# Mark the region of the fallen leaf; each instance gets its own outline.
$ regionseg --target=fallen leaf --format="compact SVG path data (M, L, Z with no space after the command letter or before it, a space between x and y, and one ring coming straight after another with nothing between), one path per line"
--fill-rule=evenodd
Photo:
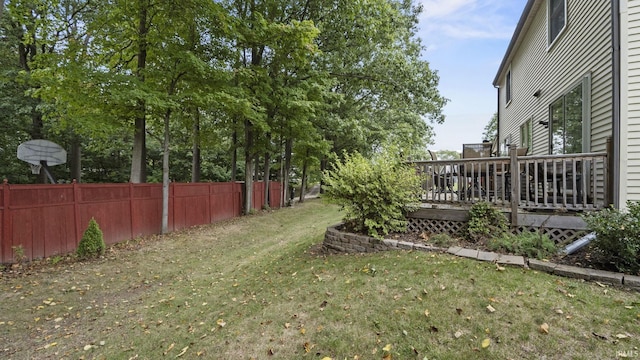
M624 334L617 334L614 336L618 339L625 339L629 337L628 335Z
M221 328L225 326L226 324L226 322L222 319L218 319L216 322L217 325Z
M555 312L558 314L563 314L563 311L561 309L557 309Z
M391 344L387 344L382 350L388 352L390 351L392 347Z
M463 334L463 332L459 330L455 332L454 336L456 339L460 338Z
M284 325L285 329L289 329L290 327L290 323L285 323Z
M87 351L91 349L92 347L92 345L85 345L84 347L84 351Z
M483 348L488 348L490 346L491 342L492 341L488 338L487 338L482 341L481 346Z
M497 310L490 305L489 305L485 308L489 311L487 312L493 313Z
M326 357L322 358L322 360L331 360L333 359L329 357Z
M186 346L185 347L184 346L180 352L180 354L176 355L176 359L187 353L187 350L189 350L189 348L190 347Z
M315 344L311 344L307 342L305 342L303 346L306 353L309 353L315 346Z
M504 271L506 270L505 267L499 266L501 265L496 264L496 270L499 271Z
M164 353L163 351L163 355L166 355L174 348L175 344L176 343L174 343L170 344L170 345Z
M458 315L461 315L463 311L461 308L456 308L456 311Z
M548 334L549 332L549 325L547 323L543 323L539 328L539 332L543 334Z
M303 329L300 329L300 332L303 336L306 332L306 329L305 328L301 328Z
M429 317L430 313L428 309L425 309L424 314L426 317Z

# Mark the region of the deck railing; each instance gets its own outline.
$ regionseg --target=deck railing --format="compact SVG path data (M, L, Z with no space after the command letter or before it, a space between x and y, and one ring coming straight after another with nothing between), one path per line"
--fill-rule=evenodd
M496 157L453 160L421 161L413 161L419 173L424 175L422 201L429 203L458 204L472 204L479 201L485 201L514 210L521 209L543 209L561 211L578 211L602 209L610 203L608 157L606 152L563 155L518 156L515 147L511 147L509 157Z

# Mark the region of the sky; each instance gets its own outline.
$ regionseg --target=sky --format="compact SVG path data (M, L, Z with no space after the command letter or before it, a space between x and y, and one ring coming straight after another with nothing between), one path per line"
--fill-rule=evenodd
M436 70L440 78L439 90L442 95L449 100L443 111L446 118L443 125L434 124L435 144L428 147L433 150L449 150L462 151L462 144L482 142L482 134L485 127L497 109L497 92L492 83L527 0L418 0L423 6L423 12L420 17L418 36L422 39L422 44L426 47L422 57L429 62L431 70Z

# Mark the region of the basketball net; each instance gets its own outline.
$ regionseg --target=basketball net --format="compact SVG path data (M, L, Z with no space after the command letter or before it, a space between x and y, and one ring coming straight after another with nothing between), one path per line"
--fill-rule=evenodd
M31 169L32 174L39 174L42 167L42 165L40 164L35 164L29 163L29 165Z

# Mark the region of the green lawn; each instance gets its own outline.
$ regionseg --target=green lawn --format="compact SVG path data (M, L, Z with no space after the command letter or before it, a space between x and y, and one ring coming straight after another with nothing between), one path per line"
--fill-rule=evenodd
M0 278L0 358L13 359L51 358L118 359L204 358L213 359L482 359L615 359L626 355L640 359L640 295L636 292L574 280L518 268L498 269L495 265L438 254L415 252L390 252L371 255L322 256L313 251L321 243L326 226L340 221L338 209L318 201L311 201L294 207L176 233L163 238L147 239L108 251L104 259L87 263L52 265L27 276Z

